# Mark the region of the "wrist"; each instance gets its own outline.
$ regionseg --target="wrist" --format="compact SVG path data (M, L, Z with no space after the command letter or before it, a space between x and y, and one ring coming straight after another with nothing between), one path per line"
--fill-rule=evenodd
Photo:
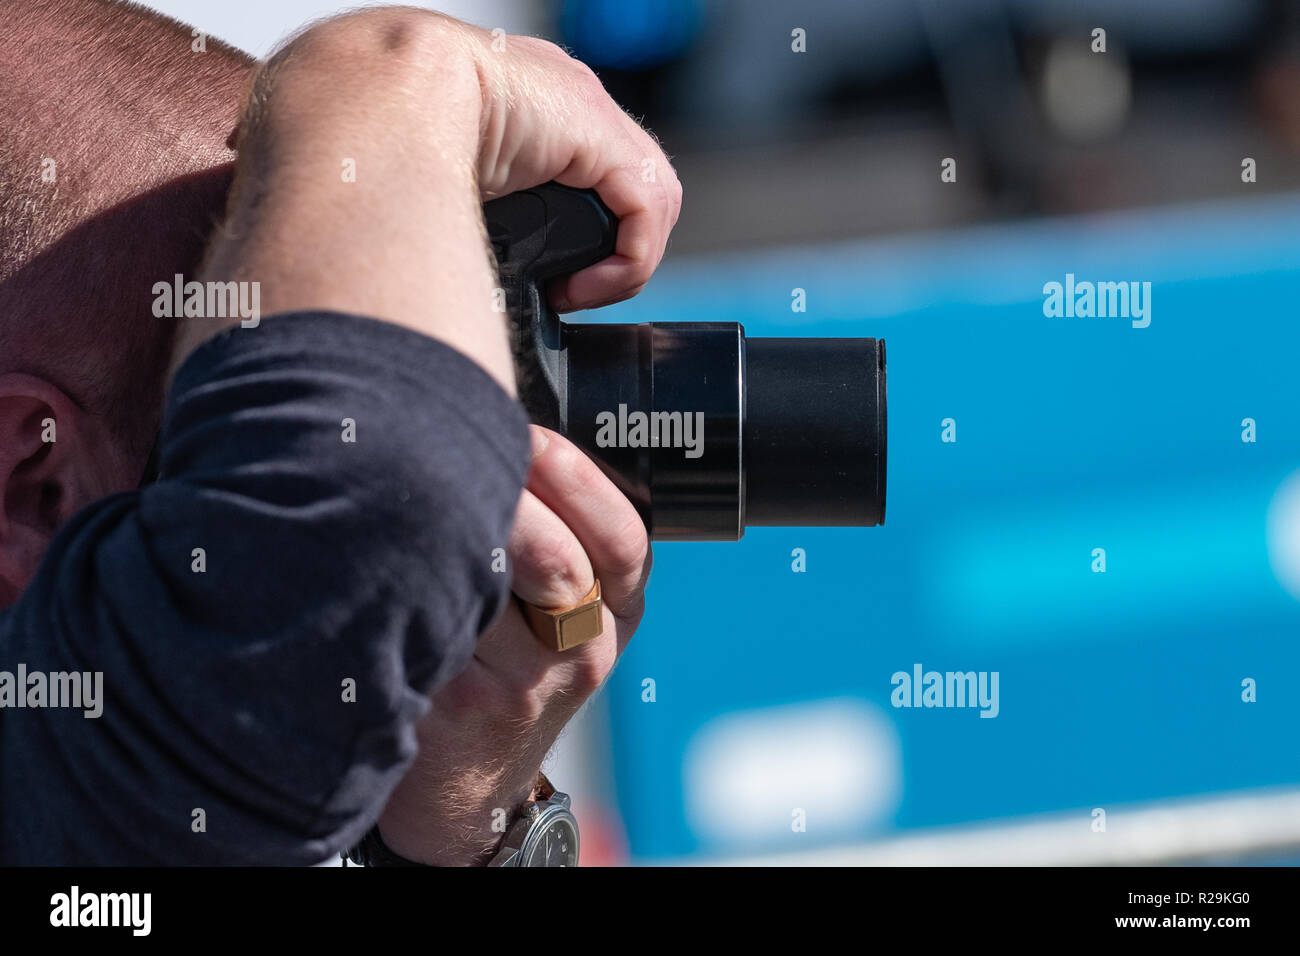
M464 38L444 20L419 10L383 10L342 18L310 30L263 66L255 79L238 141L238 158L226 225L213 240L201 279L257 281L262 315L311 308L350 312L400 324L447 343L481 365L509 394L515 393L514 364L507 327L495 307L497 282L486 246L475 176L482 93Z
M394 793L379 820L378 827L384 843L394 852L410 860L432 866L486 866L496 854L507 831L533 796L538 775L535 771L522 780L513 779L495 786L485 786L480 775L468 775L462 780L440 782L432 795L427 785L416 788L406 787L406 780Z
M477 154L484 93L478 77L477 50L464 25L435 12L406 8L381 8L341 16L315 26L283 48L260 68L250 89L245 132L263 131L279 145L311 138L344 140L354 149L369 143L374 153L392 152L393 136L400 136L406 153L419 146L437 147L437 156L455 166L473 167ZM428 143L418 143L422 133L428 136Z

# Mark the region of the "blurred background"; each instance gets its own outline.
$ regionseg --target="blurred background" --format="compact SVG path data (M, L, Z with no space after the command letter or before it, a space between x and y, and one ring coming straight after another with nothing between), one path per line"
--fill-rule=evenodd
M889 342L890 432L888 525L877 529L751 529L740 544L659 544L644 625L609 684L568 730L547 770L576 799L586 863L1300 863L1300 391L1295 303L1300 257L1300 5L1278 0L688 0L452 0L437 7L485 27L554 38L596 69L614 96L659 135L685 186L685 210L662 269L641 297L584 319L742 321L750 335L878 336ZM148 4L260 56L303 22L347 7L325 0L158 0ZM1043 283L1084 280L1152 282L1151 323L1044 317ZM999 672L1000 712L891 707L892 674L924 670ZM1106 573L1093 572L1095 548L1106 549ZM943 160L955 159L955 182L940 179ZM792 312L794 289L804 290L807 311ZM957 441L940 440L949 418Z

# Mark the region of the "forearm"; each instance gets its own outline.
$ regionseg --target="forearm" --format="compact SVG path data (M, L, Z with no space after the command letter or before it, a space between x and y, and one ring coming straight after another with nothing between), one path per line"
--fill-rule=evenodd
M0 859L7 839L19 841L16 862L159 863L312 863L352 844L375 818L414 753L413 728L430 691L453 678L473 653L478 632L504 605L507 583L484 558L508 533L527 464L527 431L522 411L477 365L442 344L391 324L355 317L300 313L209 343L177 374L161 445L165 477L138 494L111 496L84 510L66 527L22 601L0 619L0 644L35 671L101 671L108 697L99 720L85 722L78 712L31 710L23 721L0 720L0 806ZM339 417L347 413L361 423L359 446L340 443ZM192 807L204 807L220 837L190 832ZM59 796L23 808L18 795L35 789Z
M475 177L482 99L473 58L457 25L427 12L388 8L331 21L306 33L260 69L239 134L239 156L227 223L214 239L201 280L259 282L262 314L310 308L359 313L393 322L446 342L479 363L510 393L514 392L513 369L503 316L494 309L496 281L486 243ZM220 327L204 321L185 333L177 358Z

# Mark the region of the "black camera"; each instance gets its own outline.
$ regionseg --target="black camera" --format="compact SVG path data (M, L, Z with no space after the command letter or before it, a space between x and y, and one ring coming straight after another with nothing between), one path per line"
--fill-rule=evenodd
M600 261L614 252L618 221L593 192L550 183L486 203L484 213L514 331L521 398L534 422L560 432L590 455L634 504L655 540L740 540L747 526L874 526L884 523L886 483L886 368L884 340L869 338L748 338L739 322L576 323L561 321L546 301L545 282Z

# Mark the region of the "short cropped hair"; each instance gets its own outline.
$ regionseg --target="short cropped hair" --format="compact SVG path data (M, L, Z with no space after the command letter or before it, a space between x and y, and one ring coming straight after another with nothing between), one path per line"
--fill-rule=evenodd
M172 337L169 329L137 325L155 321L150 310L153 283L197 268L208 234L223 213L233 155L226 144L238 121L243 86L254 64L246 55L136 4L106 0L25 0L0 20L0 241L0 372L23 371L46 378L113 422L156 405Z

